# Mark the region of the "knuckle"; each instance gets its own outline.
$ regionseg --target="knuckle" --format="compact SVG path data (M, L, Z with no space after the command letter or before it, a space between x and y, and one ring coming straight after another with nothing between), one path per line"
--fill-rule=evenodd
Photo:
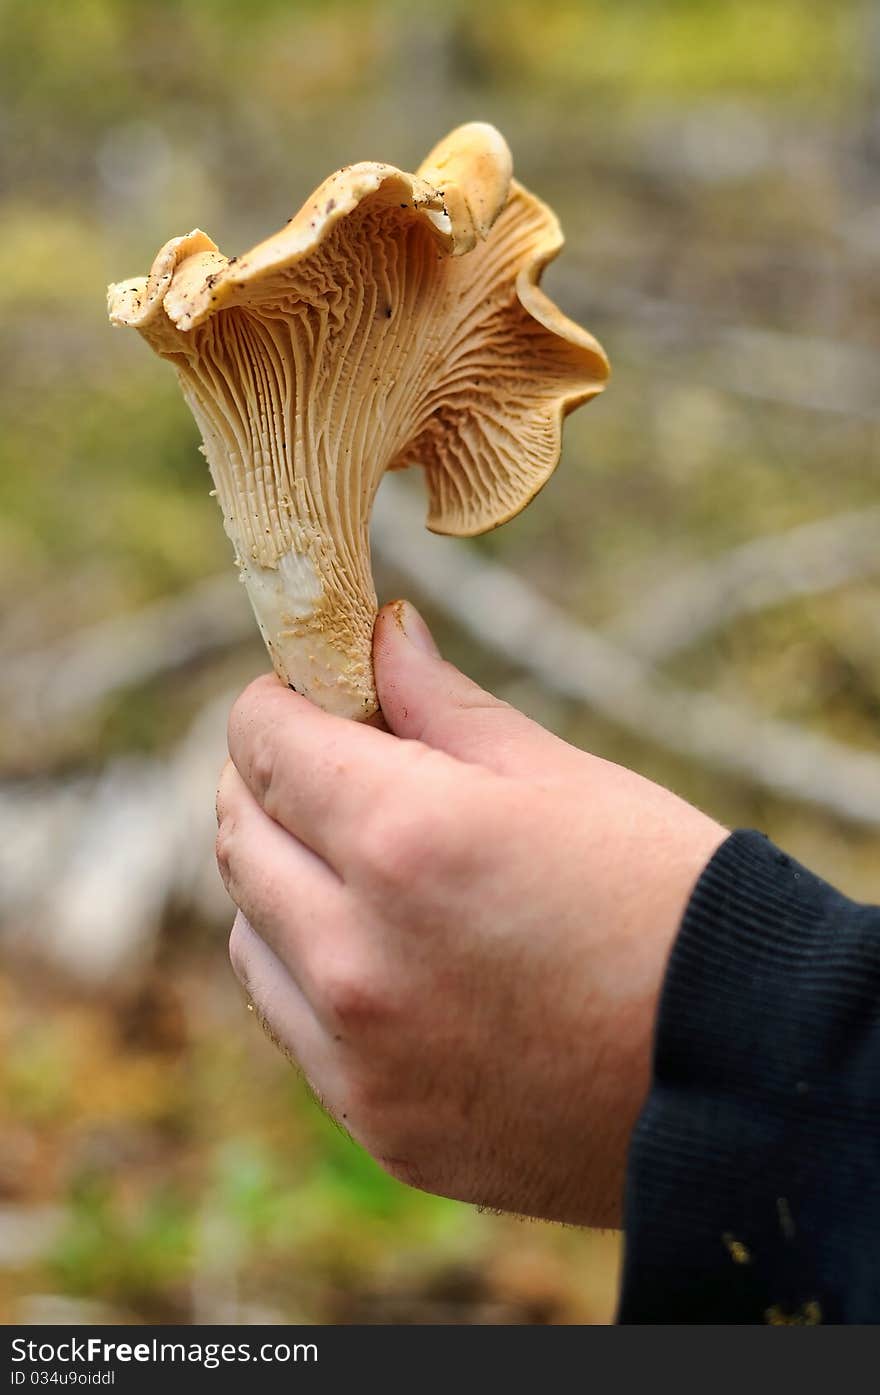
M259 801L265 806L270 799L277 772L277 751L269 733L262 733L253 739L249 763L250 784Z
M247 937L242 928L238 915L233 924L229 939L228 950L230 962L237 978L246 986L248 976Z
M232 870L234 842L234 826L227 817L219 825L215 840L215 855L218 867L224 882L228 885L232 878Z
M331 1017L349 1031L359 1031L380 1021L387 1016L387 1007L381 988L366 972L360 971L355 966L333 967L322 976L322 999Z
M372 947L356 936L323 950L317 944L311 948L305 970L308 980L306 991L328 1030L340 1033L344 1040L370 1032L373 1044L382 1054L387 1054L390 1044L387 1033L380 1037L380 1031L400 1017L395 1007L399 994L391 981L392 975ZM372 1070L372 1049L368 1058L358 1051L354 1052L353 1064Z

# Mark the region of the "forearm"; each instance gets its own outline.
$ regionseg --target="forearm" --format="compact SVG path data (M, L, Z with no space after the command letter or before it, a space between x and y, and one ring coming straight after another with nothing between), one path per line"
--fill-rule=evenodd
M872 1322L880 1315L880 910L855 905L758 835L740 832L728 839L712 859L691 898L668 968L657 1026L653 1083L630 1149L626 1210L627 1250L620 1314L621 1322Z

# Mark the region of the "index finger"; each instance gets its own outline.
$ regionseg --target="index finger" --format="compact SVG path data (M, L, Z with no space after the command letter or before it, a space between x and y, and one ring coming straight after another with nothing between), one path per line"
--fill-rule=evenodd
M244 781L264 811L341 874L358 827L389 784L404 775L406 743L380 729L323 712L305 698L285 688L273 674L256 679L233 704L228 726L229 755Z

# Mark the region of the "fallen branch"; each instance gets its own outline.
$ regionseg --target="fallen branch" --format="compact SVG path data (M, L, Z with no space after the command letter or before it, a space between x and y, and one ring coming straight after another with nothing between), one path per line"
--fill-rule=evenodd
M7 716L28 725L67 721L89 711L115 693L172 672L191 662L257 635L248 601L231 568L227 573L198 582L183 594L164 599L136 611L95 624L53 644L51 649L6 658L0 670L0 698Z
M386 480L377 500L373 523L375 543L385 560L424 598L455 620L484 647L534 675L545 688L584 704L641 738L781 796L795 799L861 824L880 828L880 755L856 749L708 694L688 691L664 678L650 665L603 636L571 620L504 567L483 560L472 547L449 539L424 540L420 534L421 511L398 482Z
M648 297L633 289L598 287L587 265L580 275L569 257L566 269L553 270L554 293L570 314L587 320L607 335L600 321L615 321L613 338L616 355L639 363L650 359L653 373L681 375L681 360L687 358L690 376L725 393L796 408L807 413L821 412L876 421L880 413L880 355L875 349L834 339L754 326L725 324L698 306L680 301Z
M130 978L149 960L164 913L172 903L212 924L232 913L213 861L214 794L225 751L226 716L235 694L219 696L203 710L182 742L163 760L127 757L112 761L99 775L0 787L0 884L4 889L0 920L6 947L49 958L71 976L94 984Z
M776 535L755 540L685 569L668 581L654 586L636 605L615 617L604 633L626 649L658 664L697 644L741 614L751 614L799 598L819 594L880 572L880 506L847 512Z

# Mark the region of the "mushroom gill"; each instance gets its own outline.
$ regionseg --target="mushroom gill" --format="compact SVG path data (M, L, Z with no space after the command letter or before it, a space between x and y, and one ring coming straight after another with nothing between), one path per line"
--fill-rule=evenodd
M609 368L600 344L560 312L537 287L541 271L563 244L558 222L550 209L512 179L509 149L494 127L475 122L457 129L434 149L415 175L378 163L360 163L332 174L282 230L239 257L227 259L201 230L171 240L159 251L149 275L109 287L110 321L136 328L159 355L173 363L197 424L240 572L279 678L329 711L363 719L377 709L370 642L377 604L370 566L368 520L384 470L422 465L429 494L427 526L435 532L469 536L493 528L518 513L544 484L559 459L562 416L603 389Z

